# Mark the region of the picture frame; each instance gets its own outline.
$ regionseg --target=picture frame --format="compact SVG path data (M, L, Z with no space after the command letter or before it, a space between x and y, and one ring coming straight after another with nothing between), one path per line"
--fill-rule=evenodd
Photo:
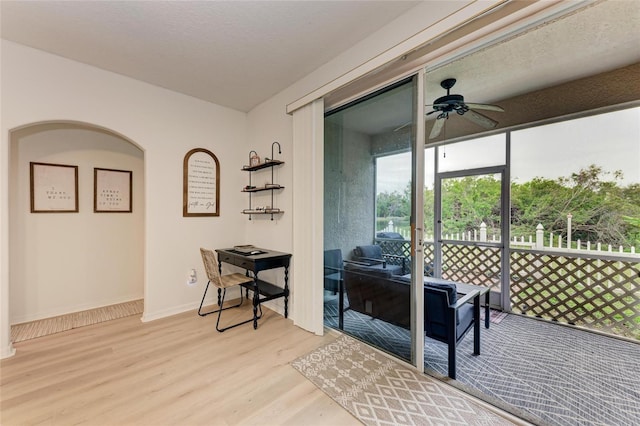
M31 213L75 213L79 212L78 194L78 166L60 164L36 162L30 162L30 209Z
M133 181L132 171L101 168L94 168L94 213L132 213L132 179Z
M183 162L183 217L195 217L220 216L220 165L216 156L209 150L202 148L196 148L189 151L185 156Z

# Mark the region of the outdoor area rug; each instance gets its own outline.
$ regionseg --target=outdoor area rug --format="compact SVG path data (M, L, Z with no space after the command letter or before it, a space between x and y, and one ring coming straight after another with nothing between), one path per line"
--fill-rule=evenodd
M81 327L133 315L142 314L144 306L143 299L138 300L72 313L30 322L16 324L11 327L11 339L14 343Z
M338 403L366 425L511 425L512 423L438 380L424 375L401 364L348 336L343 335L336 340L292 362L292 366Z
M457 380L448 383L532 423L562 426L640 425L640 344L549 322L507 313L499 322L491 321L490 328L481 327L481 356L473 356L473 335L468 335L461 341L457 351ZM409 331L352 311L345 311L344 331L356 338L403 359L410 359L410 335ZM447 345L427 338L425 342L425 371L437 379L447 376ZM337 303L330 298L325 298L325 325L337 329Z

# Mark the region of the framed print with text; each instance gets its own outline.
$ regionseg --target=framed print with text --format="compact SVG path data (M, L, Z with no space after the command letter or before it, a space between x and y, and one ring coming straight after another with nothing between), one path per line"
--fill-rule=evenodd
M78 212L78 166L34 162L30 162L30 209L31 213L53 213Z
M118 213L132 213L132 171L98 168L94 168L94 212L99 213L107 212Z
M200 216L219 216L220 212L219 208L220 188L219 182L220 176L220 166L217 157L211 152L202 148L191 149L185 156L183 164L183 217Z

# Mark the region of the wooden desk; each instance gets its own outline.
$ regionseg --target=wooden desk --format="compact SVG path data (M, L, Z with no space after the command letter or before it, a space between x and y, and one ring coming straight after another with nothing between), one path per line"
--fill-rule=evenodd
M242 284L245 289L248 299L248 291L250 288L253 292L253 327L257 330L258 312L261 303L278 298L284 297L284 314L286 319L288 316L288 299L289 295L288 276L291 254L266 249L256 248L260 253L251 255L244 254L237 251L232 248L216 249L220 272L223 262L236 266L252 272L254 279L252 283ZM271 269L280 268L284 268L284 289L270 283L259 279L258 275L260 271Z

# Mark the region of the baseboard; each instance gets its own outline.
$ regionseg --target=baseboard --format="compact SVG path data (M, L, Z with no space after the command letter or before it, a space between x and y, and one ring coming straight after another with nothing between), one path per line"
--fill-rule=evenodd
M141 318L141 322L148 322L180 314L188 311L197 310L199 306L199 302L193 302L185 304L171 307L160 310L153 312L147 312L146 308Z
M3 348L0 354L0 359L8 358L13 356L17 353L15 349L11 343L10 342L7 346L3 347Z
M129 295L124 297L102 301L95 303L87 303L55 309L38 313L14 318L10 320L11 325L21 324L64 315L95 309L101 308L113 305L130 302L144 298L140 296Z
M198 309L200 304L198 301L171 307L153 312L147 312L146 309L141 318L141 322L148 322L184 313L190 311L194 311ZM263 308L267 308L283 316L284 316L284 308L275 302L277 300L273 300L261 304ZM225 299L225 306L228 302L231 303L238 299L232 299L228 301ZM251 299L251 290L249 293ZM215 304L215 301L211 302Z

